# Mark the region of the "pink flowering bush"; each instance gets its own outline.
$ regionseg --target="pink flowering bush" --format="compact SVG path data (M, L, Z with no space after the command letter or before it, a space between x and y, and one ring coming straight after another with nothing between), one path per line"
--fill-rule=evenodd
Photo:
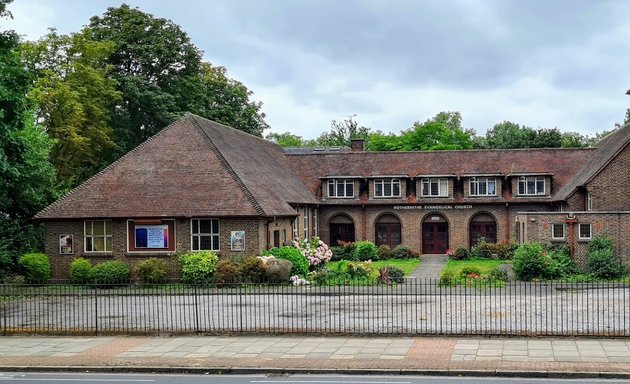
M293 246L299 250L307 259L310 267L315 268L322 265L330 260L333 254L331 249L322 241L317 236L308 241L304 239L300 239L293 241Z

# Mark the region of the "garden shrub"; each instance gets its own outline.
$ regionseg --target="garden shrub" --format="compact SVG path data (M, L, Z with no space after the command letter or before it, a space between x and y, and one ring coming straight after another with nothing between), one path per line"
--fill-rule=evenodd
M454 274L450 271L446 272L445 272L440 275L439 284L443 286L448 286L452 285L455 281Z
M90 280L90 276L93 266L91 261L84 258L80 257L73 260L70 265L69 273L70 279L73 283L78 284L87 284Z
M466 266L461 269L460 273L460 277L465 278L476 278L480 277L481 273L481 270L476 266Z
M157 258L153 257L143 261L137 264L134 269L135 273L143 284L155 284L159 283L163 281L167 275L166 267L165 263L161 260Z
M492 257L494 249L493 243L487 243L483 237L470 249L470 258L479 258L488 259Z
M307 276L309 280L313 282L313 284L320 286L325 285L331 281L335 279L335 275L329 270L324 268L317 271L311 272Z
M543 246L539 243L526 243L520 245L514 254L513 263L514 274L521 280L527 281L531 281L532 279L544 277L546 274L546 267L545 258L543 255Z
M590 273L594 276L601 279L613 279L621 277L625 273L625 269L614 256L612 249L597 249L588 252L588 264Z
M595 236L588 244L588 249L589 253L594 251L601 250L613 250L613 242L611 238L605 234Z
M397 245L392 251L392 258L397 259L407 259L412 257L412 253L409 247L402 245Z
M4 277L4 283L6 284L13 285L17 285L17 286L26 284L26 282L27 282L25 277L21 275L9 275Z
M386 260L391 258L392 256L392 252L391 248L387 245L381 245L377 250L377 258L380 260Z
M499 267L495 267L489 272L488 277L490 280L507 281L509 277L507 272Z
M566 277L578 272L577 266L570 256L570 251L568 245L562 244L550 248L547 253L548 257L545 277L548 278L553 279Z
M248 283L262 283L266 281L266 272L264 267L263 262L260 258L254 257L248 257L241 263L240 268L241 276L243 282Z
M331 247L332 254L331 261L339 261L343 259L345 254L345 250L344 247L338 246L335 246Z
M292 264L289 260L272 258L264 262L264 268L266 276L268 282L273 283L281 283L288 282L291 275Z
M270 250L264 252L265 255L272 255L276 258L290 261L292 264L291 274L300 276L304 277L309 271L309 265L308 261L304 255L297 249L292 247L282 247L278 248L273 248Z
M385 284L389 285L394 284L399 284L404 282L404 271L398 267L392 266L385 266L379 269L379 275L377 281L381 284Z
M183 282L189 284L208 284L212 282L215 275L218 263L218 257L213 251L199 251L195 252L190 252L183 255L179 258L181 266L181 277Z
M358 260L354 257L356 257L355 253L356 243L352 242L339 242L341 246L342 246L344 250L344 254L343 259L348 260Z
M450 257L454 260L465 260L470 258L470 254L469 250L463 247L458 247L460 248L457 248L453 255Z
M128 283L130 276L130 271L128 265L120 261L112 260L97 264L91 269L90 276L90 281L95 284L103 286L108 286L118 284L124 284Z
M312 237L310 240L300 239L293 241L293 246L300 251L300 252L307 260L310 267L314 269L322 266L332 258L332 252L327 244L326 244L317 237Z
M49 282L51 275L51 268L50 261L47 255L42 253L29 253L21 256L18 261L18 264L22 271L26 279L29 284L44 284Z
M377 249L374 243L367 241L361 241L355 243L355 259L360 261L377 260Z
M241 272L239 266L233 262L228 260L221 260L218 262L217 269L215 275L215 283L218 288L225 287L233 286L238 284L242 282Z
M370 277L372 272L372 266L370 261L366 262L343 261L337 265L336 277L340 278L361 279Z

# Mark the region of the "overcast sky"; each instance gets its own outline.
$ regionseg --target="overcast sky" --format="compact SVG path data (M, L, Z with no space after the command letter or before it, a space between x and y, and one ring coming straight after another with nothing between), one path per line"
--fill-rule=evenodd
M171 19L190 35L193 43L202 50L207 61L227 67L228 75L244 83L263 104L266 120L275 132L291 132L310 139L329 129L331 120L342 120L353 114L359 124L387 132L398 132L441 111L461 111L465 126L483 134L497 122L508 120L537 128L552 128L589 134L612 128L615 122L622 122L630 100L625 94L630 84L630 0L436 0L275 0L231 0L135 1L127 3L155 16ZM63 33L77 32L94 15L100 15L110 6L119 6L121 2L102 0L16 0L9 7L15 20L2 23L31 40L41 37L50 26Z

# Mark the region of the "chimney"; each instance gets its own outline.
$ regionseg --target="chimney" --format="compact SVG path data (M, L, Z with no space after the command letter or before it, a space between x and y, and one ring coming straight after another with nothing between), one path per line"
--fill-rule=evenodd
M365 150L365 140L363 139L351 139L351 148L352 152L364 152Z

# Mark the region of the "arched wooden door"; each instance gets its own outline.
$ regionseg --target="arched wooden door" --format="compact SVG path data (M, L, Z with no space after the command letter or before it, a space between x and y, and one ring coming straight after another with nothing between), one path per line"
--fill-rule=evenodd
M496 243L497 239L497 226L494 217L486 213L479 213L472 218L469 225L469 246L472 247L477 244L479 240L483 238L487 243Z
M449 247L448 224L447 220L441 214L431 214L426 216L422 224L422 250L423 254L444 254Z
M339 241L346 242L355 242L355 226L353 220L349 217L343 214L334 216L329 222L330 238L330 245L333 246L337 245Z

